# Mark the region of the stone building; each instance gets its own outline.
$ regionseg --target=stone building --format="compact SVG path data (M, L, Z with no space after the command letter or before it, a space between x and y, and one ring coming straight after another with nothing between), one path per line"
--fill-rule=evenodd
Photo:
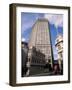
M34 75L44 73L44 68L46 63L45 62L45 55L41 52L38 50L37 51L35 47L31 47L33 48L29 50L28 55L28 60L27 64L28 70L26 75L28 76L29 75Z
M58 36L57 34L57 37L55 41L55 45L57 49L58 55L58 61L60 69L63 67L63 36L59 34Z

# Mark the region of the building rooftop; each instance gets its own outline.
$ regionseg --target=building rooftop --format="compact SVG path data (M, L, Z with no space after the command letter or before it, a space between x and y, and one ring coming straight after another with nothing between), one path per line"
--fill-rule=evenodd
M48 19L44 18L38 18L37 21L47 21L48 23Z
M48 19L44 18L38 18L33 25L32 28L35 26L38 21L43 21L48 22L49 25L49 23Z

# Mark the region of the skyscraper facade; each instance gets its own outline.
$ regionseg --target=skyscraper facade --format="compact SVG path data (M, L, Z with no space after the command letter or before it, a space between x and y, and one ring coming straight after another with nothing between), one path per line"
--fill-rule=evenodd
M40 50L40 52L42 52L45 56L45 61L46 63L50 63L52 66L53 62L53 54L52 50L51 37L49 26L48 20L46 19L38 19L34 25L33 25L31 34L30 39L28 45L30 50L33 46L34 47L38 50Z

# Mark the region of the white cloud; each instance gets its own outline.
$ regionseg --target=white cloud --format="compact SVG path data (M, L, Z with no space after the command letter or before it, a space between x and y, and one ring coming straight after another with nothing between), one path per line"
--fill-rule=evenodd
M34 23L33 19L32 21L27 22L23 22L22 25L22 33L27 30L27 29L32 27Z
M21 41L24 42L27 40L24 38L23 37Z
M58 26L62 27L63 25L63 15L58 14L60 15L56 14L45 14L44 18L45 16L46 20L47 18L50 23L55 25L57 29Z

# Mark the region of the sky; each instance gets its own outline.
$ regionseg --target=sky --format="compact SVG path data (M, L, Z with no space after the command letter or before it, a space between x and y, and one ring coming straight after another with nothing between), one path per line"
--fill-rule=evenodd
M57 14L43 13L33 13L21 12L21 35L22 41L28 42L29 40L29 39L32 29L33 24L35 23L38 18L43 18L48 19L49 23L51 36L52 46L53 50L54 60L57 60L57 55L58 57L57 52L55 45L55 40L57 36L57 34L59 34L63 35L63 15L61 14Z

